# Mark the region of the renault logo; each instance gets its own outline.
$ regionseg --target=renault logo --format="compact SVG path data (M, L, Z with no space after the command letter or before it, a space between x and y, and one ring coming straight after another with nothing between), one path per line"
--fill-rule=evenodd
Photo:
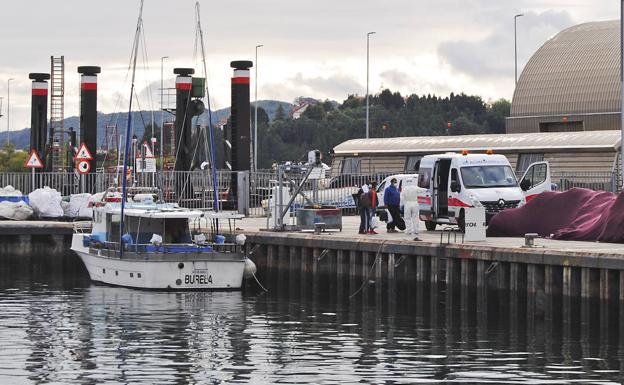
M498 201L498 206L502 208L504 207L506 202L504 201L506 200L500 199Z

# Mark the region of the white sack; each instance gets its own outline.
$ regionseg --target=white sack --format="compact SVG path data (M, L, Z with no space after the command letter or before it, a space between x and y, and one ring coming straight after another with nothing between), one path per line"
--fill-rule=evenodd
M64 215L63 209L61 205L62 198L59 192L47 186L46 187L35 190L28 195L30 205L34 211L35 214L40 217L46 217L50 218L61 217Z
M71 195L67 206L63 207L65 216L73 218L79 217L82 218L90 218L92 215L92 211L89 205L92 194L84 193L82 194L75 194Z
M0 189L0 196L21 196L23 195L21 191L16 189L12 186L10 185L5 186L7 187L1 188Z
M33 210L29 205L22 201L18 201L20 202L13 203L15 210L14 216L13 220L25 220L29 218L33 215Z
M11 220L25 220L29 218L33 214L33 210L26 203L22 201L18 202L12 202L4 201L0 203L0 218L10 219Z

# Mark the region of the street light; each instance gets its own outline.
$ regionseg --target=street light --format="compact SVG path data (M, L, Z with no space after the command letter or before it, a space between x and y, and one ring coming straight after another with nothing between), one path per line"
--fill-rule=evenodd
M367 69L366 78L366 137L368 140L369 136L369 40L371 35L377 33L373 31L374 32L368 32L367 35L367 58L366 71Z
M616 175L622 175L622 183L624 188L624 87L624 68L621 67L624 63L624 41L621 39L624 38L624 0L621 0L620 39L620 70L621 92L621 107L620 116L621 132L620 151L621 165L620 172Z
M517 35L517 30L516 26L517 22L517 18L524 16L524 14L516 14L514 17L514 53L515 71L514 73L515 85L517 85Z
M255 48L255 96L254 119L254 151L253 149L254 157L254 170L257 171L258 169L258 132L257 128L258 122L258 100L257 96L258 84L258 48L263 47L263 45L257 45Z
M9 137L10 119L10 82L15 79L10 77L7 81L7 147L10 143Z
M163 94L164 90L163 81L163 65L164 59L170 58L167 56L163 56L161 59L161 76L160 99L160 109L161 107L160 116L161 129L160 138L160 151L161 171L164 170L164 149L163 145L164 141L164 109Z

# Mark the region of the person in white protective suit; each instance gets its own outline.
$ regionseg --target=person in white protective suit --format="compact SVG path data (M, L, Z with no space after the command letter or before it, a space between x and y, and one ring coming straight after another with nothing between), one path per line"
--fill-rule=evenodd
M406 224L406 228L405 233L410 237L414 236L413 241L422 241L419 237L419 213L418 194L420 189L414 182L403 186L401 193L401 201L404 206L404 220Z

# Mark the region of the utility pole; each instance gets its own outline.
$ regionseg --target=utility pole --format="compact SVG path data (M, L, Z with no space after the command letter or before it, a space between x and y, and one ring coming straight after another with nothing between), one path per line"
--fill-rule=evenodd
M624 0L621 0L620 28L620 73L621 89L621 107L620 118L621 130L620 153L620 168L619 172L617 176L621 176L623 185L622 184L622 188L624 188L624 67L623 69L624 61L624 41L622 40L624 37Z
M161 59L161 76L160 99L160 127L161 131L160 136L160 151L161 171L164 170L164 108L163 95L164 91L163 80L163 65L164 59L168 59L168 56L162 56Z
M258 123L258 99L257 95L258 87L258 48L263 47L263 45L257 45L255 48L255 91L254 114L254 147L253 151L254 157L254 171L258 171L258 127L257 129Z
M518 14L514 16L514 55L515 71L514 73L515 85L517 85L517 78L518 80L517 73L517 23L517 18L524 16L524 14Z
M15 79L13 78L9 78L7 82L7 147L9 146L10 142L10 82Z
M369 40L371 35L377 33L373 31L367 33L367 58L366 71L367 69L366 76L366 137L368 140L369 136Z

